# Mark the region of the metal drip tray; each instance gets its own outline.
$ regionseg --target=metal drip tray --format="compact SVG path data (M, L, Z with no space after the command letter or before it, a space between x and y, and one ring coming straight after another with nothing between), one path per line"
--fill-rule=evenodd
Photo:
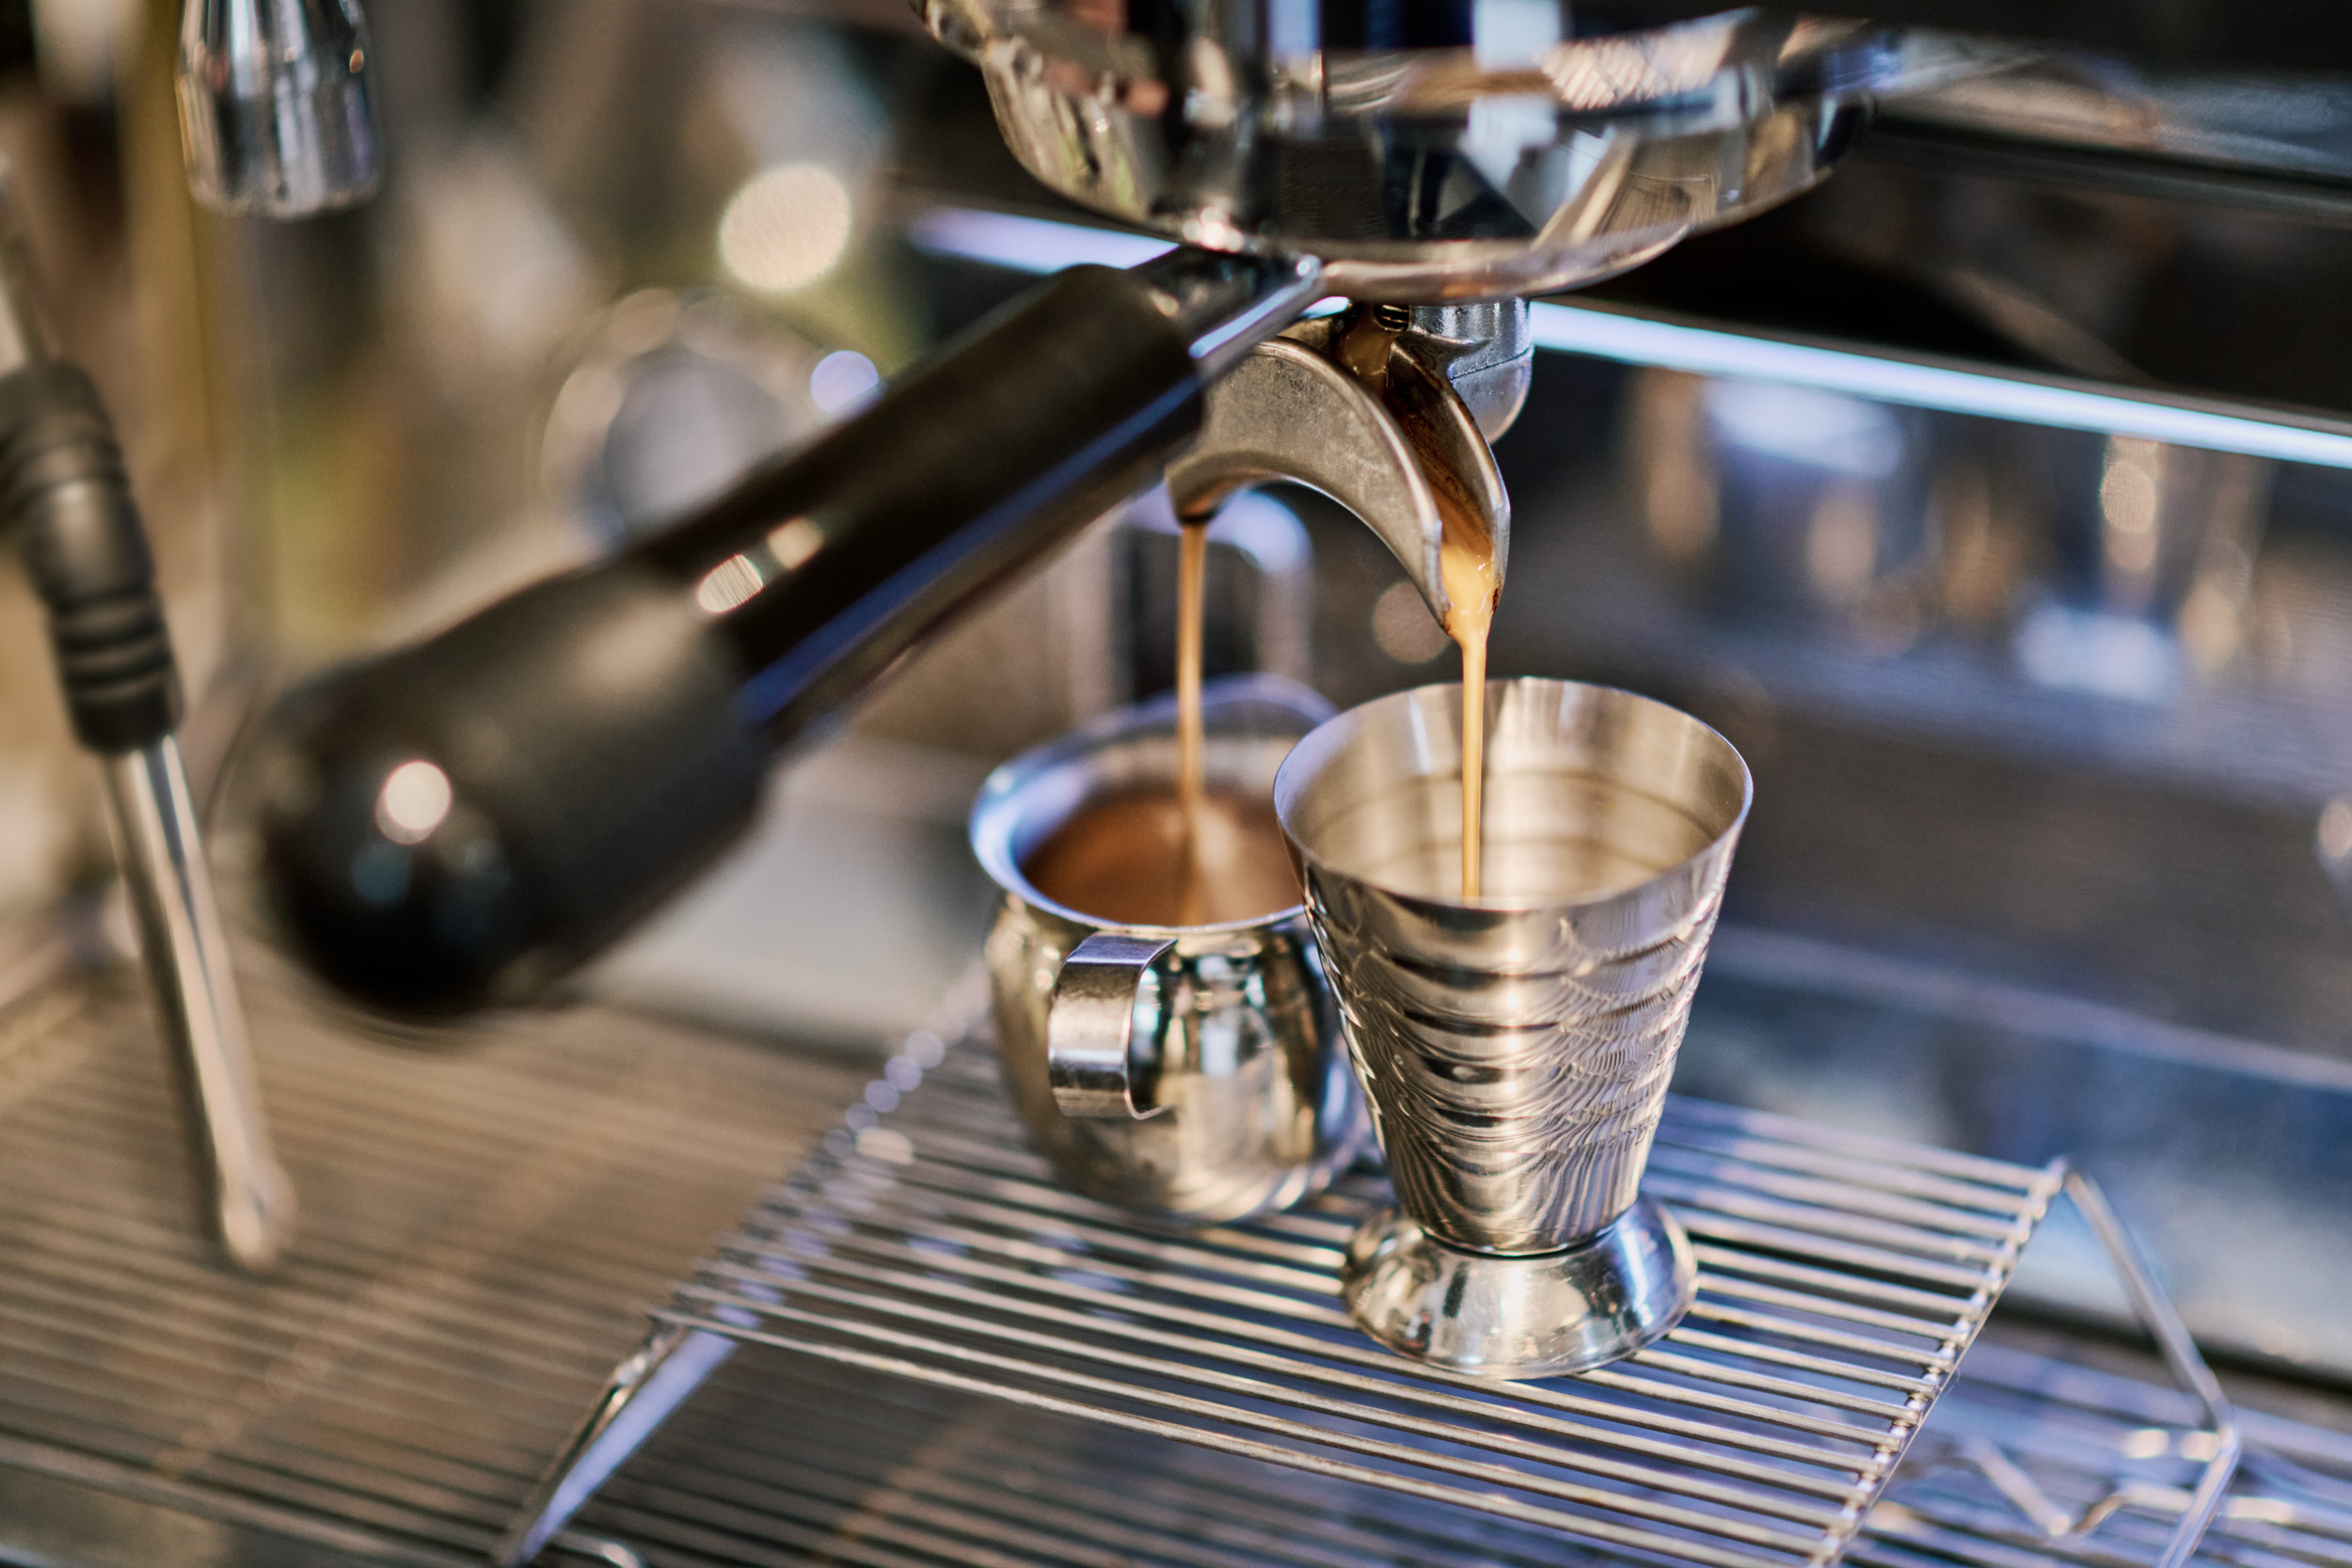
M1607 1554L1747 1568L1832 1561L1861 1528L1979 1331L2040 1221L2063 1192L2100 1226L2105 1208L2062 1164L2038 1169L1834 1132L1788 1119L1681 1100L1669 1108L1645 1183L1690 1229L1702 1267L1698 1303L1674 1335L1627 1361L1576 1377L1505 1385L1407 1365L1363 1339L1339 1307L1333 1284L1345 1239L1387 1196L1378 1178L1359 1175L1307 1209L1250 1224L1197 1231L1156 1228L1060 1189L1022 1144L983 1036L949 1051L918 1035L815 1157L759 1205L663 1312L647 1354L627 1366L512 1540L517 1554L584 1497L742 1343L829 1364L868 1410L908 1398L907 1383L1117 1430L1164 1456L1187 1444L1256 1467L1251 1489L1281 1496L1283 1469L1359 1497L1345 1516L1384 1518L1406 1501L1435 1545L1402 1560L1455 1559L1498 1528L1549 1561L1570 1541ZM2110 1561L2185 1561L2226 1484L2237 1446L2213 1395L2208 1446L2179 1478L2152 1543L2116 1530L2101 1541Z
M604 1559L616 1540L661 1568L736 1562L842 1564L857 1568L1545 1568L1611 1560L1539 1529L1350 1482L1287 1471L1214 1449L1038 1414L904 1379L877 1378L784 1351L752 1350L723 1367L583 1512L564 1565ZM2176 1454L2126 1459L2123 1447L2188 1413L2178 1394L1985 1343L1940 1404L1932 1428L1996 1429L2042 1485L2074 1505L2094 1500L2128 1476L2134 1487L2188 1480L2201 1466ZM1980 1474L1913 1455L1848 1552L1849 1568L2106 1568L2146 1560L2178 1519L2147 1495L2078 1536L2052 1539L2013 1510ZM2244 1476L2197 1559L2217 1568L2352 1563L2352 1514ZM2343 1477L2352 1442L2302 1428L2263 1436Z
M217 1264L203 1237L167 1062L144 998L108 981L60 975L0 999L0 1563L479 1563L580 1406L642 1328L643 1311L767 1177L807 1147L858 1081L845 1065L602 1009L506 1020L499 1033L424 1052L352 1037L257 974L254 1036L278 1140L304 1203L299 1243L270 1279L246 1279Z

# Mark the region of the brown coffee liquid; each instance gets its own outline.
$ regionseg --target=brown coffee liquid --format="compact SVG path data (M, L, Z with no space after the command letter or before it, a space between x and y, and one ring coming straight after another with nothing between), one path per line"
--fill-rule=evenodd
M1461 887L1464 899L1477 899L1481 889L1486 718L1484 698L1487 645L1498 594L1493 540L1484 527L1439 486L1435 486L1444 527L1440 556L1440 575L1451 607L1445 628L1462 652L1462 768Z
M1384 305L1359 311L1334 346L1336 357L1394 412L1428 483L1441 520L1440 579L1451 606L1443 628L1461 649L1463 661L1461 885L1465 900L1477 899L1481 888L1486 720L1484 697L1487 644L1498 592L1494 540L1447 459L1454 446L1411 409L1389 398L1389 366L1394 343L1410 323L1409 309Z
M1166 927L1223 924L1260 918L1297 904L1301 895L1270 800L1204 792L1186 832L1187 813L1174 793L1153 792L1114 797L1085 809L1057 830L1024 861L1023 873L1039 893L1067 909L1115 924Z
M1178 757L1177 800L1180 810L1182 869L1177 919L1153 924L1195 925L1208 923L1200 847L1203 831L1204 790L1203 772L1204 722L1201 699L1208 519L1186 520L1181 525L1178 588L1176 679Z

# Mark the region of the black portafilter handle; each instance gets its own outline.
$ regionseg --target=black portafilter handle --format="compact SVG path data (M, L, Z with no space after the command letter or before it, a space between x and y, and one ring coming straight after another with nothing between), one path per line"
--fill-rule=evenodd
M1203 379L1312 300L1312 270L1183 252L1137 272L1075 267L982 324L807 450L755 473L684 522L607 562L522 590L418 646L333 672L289 695L268 721L255 757L266 880L296 949L318 974L367 1007L423 1019L530 999L626 930L723 849L750 821L768 756L968 607L1135 490L1198 428Z

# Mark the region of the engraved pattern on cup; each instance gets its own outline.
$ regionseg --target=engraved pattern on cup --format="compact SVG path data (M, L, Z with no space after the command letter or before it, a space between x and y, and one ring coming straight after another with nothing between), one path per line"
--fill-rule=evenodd
M1443 818L1459 808L1458 787L1432 792L1426 783L1450 768L1458 779L1458 692L1435 687L1369 704L1325 728L1354 727L1355 740L1313 736L1286 766L1277 798L1305 875L1309 906L1401 1208L1434 1236L1461 1247L1497 1254L1550 1253L1601 1229L1632 1206L1713 927L1748 794L1745 770L1729 746L1694 721L1644 698L1569 683L1525 681L1491 685L1486 847L1490 897L1475 907L1402 891L1356 871L1367 860L1418 867L1422 887L1460 842ZM1601 895L1572 900L1516 891L1559 883L1560 860L1623 853L1653 874ZM1434 803L1421 813L1379 793L1418 788ZM1319 801L1292 785L1318 769Z

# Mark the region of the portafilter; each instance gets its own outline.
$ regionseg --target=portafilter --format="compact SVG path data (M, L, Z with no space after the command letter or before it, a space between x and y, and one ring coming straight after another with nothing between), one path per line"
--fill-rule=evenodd
M1294 408L1348 424L1347 388L1293 350L1341 361L1387 399L1367 451L1409 429L1402 394L1457 434L1465 408L1490 437L1515 411L1529 359L1521 296L1602 278L1697 230L1777 202L1819 180L1861 128L1875 96L1990 63L1961 41L1741 10L1651 30L1593 32L1565 0L1394 5L1253 0L1179 8L1095 0L930 0L930 30L979 65L1014 152L1053 189L1181 245L1135 271L1073 267L945 348L820 439L612 559L528 588L420 644L327 673L285 699L255 757L266 881L301 955L340 989L376 1009L429 1017L529 997L628 928L739 835L769 756L934 633L1222 429L1222 455L1191 483L1207 499L1283 474L1282 453L1248 451ZM1446 610L1426 485L1379 529L1435 610ZM1414 451L1422 467L1470 466L1485 489L1493 463L1476 431ZM1341 328L1314 322L1268 345L1330 294L1365 302ZM1248 363L1258 389L1238 408L1219 382Z

